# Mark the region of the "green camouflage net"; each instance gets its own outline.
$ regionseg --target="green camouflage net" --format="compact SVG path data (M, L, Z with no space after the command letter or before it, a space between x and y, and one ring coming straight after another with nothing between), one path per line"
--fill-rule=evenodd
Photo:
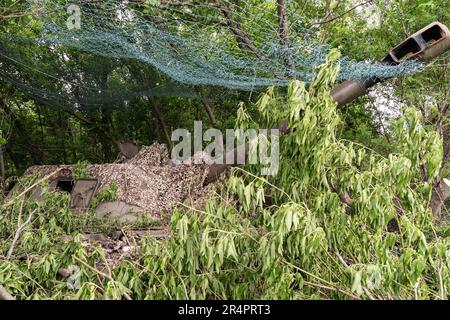
M42 31L32 45L42 47L56 55L59 48L68 48L100 57L118 66L131 60L151 67L172 81L169 86L154 89L134 87L115 88L113 92L107 92L96 83L73 83L73 80L63 79L58 90L49 91L49 87L37 87L30 83L33 77L18 77L17 68L23 69L28 62L12 56L5 44L0 47L0 63L15 67L1 68L0 79L12 83L27 93L38 98L47 97L49 101L60 99L83 106L99 104L103 101L126 99L130 96L153 95L195 96L192 90L185 90L183 86L210 86L249 91L262 89L268 86L285 86L294 78L308 83L314 78L316 67L324 63L330 47L315 40L314 31L302 28L302 17L297 14L293 3L288 2L286 10L286 22L288 32L282 34L279 28L279 19L276 0L260 1L219 0L215 1L131 1L91 0L77 1L34 1L34 6L43 6L43 12L39 17L42 24ZM396 65L373 64L366 62L357 62L344 57L340 61L339 80L366 78L388 78L415 73L423 67L419 62L409 61ZM43 71L34 64L32 73L48 76L64 73L64 62L59 58L58 70ZM80 12L79 28L74 24L73 15ZM7 43L7 38L1 41ZM13 40L14 47L17 41Z

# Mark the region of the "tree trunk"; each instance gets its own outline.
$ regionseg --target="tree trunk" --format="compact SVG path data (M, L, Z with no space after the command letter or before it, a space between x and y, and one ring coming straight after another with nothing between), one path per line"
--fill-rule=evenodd
M59 140L62 151L63 159L63 163L66 164L68 163L67 152L66 143L66 139L65 134L67 129L66 122L67 119L62 117L62 113L60 110L58 113L58 125L59 129L58 140Z
M212 126L215 127L216 127L217 122L213 111L207 98L201 98L203 104L207 113Z
M172 149L172 144L171 135L170 135L167 127L162 114L157 103L156 99L152 96L148 96L147 99L148 97L149 104L155 117L156 117L160 126L163 131L168 146Z
M283 48L283 58L285 65L287 69L287 76L292 78L292 72L294 68L290 55L289 48L289 31L286 13L286 0L277 0L277 4L278 26L278 35L280 39L281 44Z
M35 164L41 164L46 162L46 154L42 150L41 146L35 144L33 137L26 132L28 132L22 124L19 118L16 117L11 109L4 103L0 102L0 107L5 113L11 121L11 125L15 128L14 132L18 132L17 133L23 141L23 144L30 150L30 154ZM12 154L11 145L14 146L16 142L14 136L12 136L9 142L10 152L10 158L12 158L11 155Z
M112 122L110 113L106 110L101 110L100 113L100 122L102 127L105 132L107 132L107 135L100 135L101 142L103 151L103 157L105 162L109 162L113 159L113 155L112 144L115 141L108 138L108 136L112 136L108 133L111 132L111 122Z
M0 145L0 188L4 190L5 188L5 180L6 176L5 169L4 160L3 147L4 146Z

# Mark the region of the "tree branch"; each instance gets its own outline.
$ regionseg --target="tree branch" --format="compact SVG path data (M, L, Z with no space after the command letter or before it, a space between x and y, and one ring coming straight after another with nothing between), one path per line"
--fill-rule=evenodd
M325 24L336 20L341 18L347 14L351 12L357 8L361 6L365 5L373 1L374 0L369 0L362 3L356 5L344 12L343 13L329 19L317 22L311 24L311 26Z
M19 214L18 221L18 227L16 231L12 242L7 254L6 259L6 260L10 260L17 242L19 239L22 232L25 228L31 221L33 214L38 210L33 210L29 215L26 221L22 224L20 224L21 222L21 217L23 209L23 202L22 202Z
M287 76L290 76L291 72L294 68L293 63L290 56L289 47L289 29L287 20L286 9L286 0L277 0L277 5L278 27L278 35L280 39L281 44L283 48L283 58L286 68L288 69Z
M13 199L9 201L9 202L5 204L5 207L10 205L14 203L16 200L17 199L23 196L31 190L43 182L49 179L53 176L60 172L62 169L61 167L50 174L41 179L29 187L27 188L21 193Z
M233 20L231 12L229 8L225 4L220 4L219 7L226 20L226 23L229 29L233 34L238 44L241 49L246 49L252 52L259 60L263 61L267 60L259 51L248 36L245 31L242 30L241 25L239 21Z

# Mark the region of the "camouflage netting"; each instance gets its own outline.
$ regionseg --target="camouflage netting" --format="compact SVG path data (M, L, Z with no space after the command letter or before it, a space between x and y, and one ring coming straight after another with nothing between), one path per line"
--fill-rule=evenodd
M100 164L91 165L87 167L90 177L99 179L99 192L114 183L118 186L116 200L122 201L130 205L140 207L144 211L155 217L159 217L163 214L171 211L181 203L185 203L190 206L201 207L214 190L215 184L203 185L209 169L207 165L173 165L168 156L167 147L156 143L151 146L145 147L133 158L124 163ZM56 166L50 165L46 166L33 166L26 171L25 176L36 174L41 177L47 176L58 169L62 169L56 177L64 177L69 178L73 176L73 166L67 165Z
M274 0L261 2L220 0L214 1L180 1L64 0L38 0L30 2L31 11L36 13L36 34L28 36L11 34L0 34L0 81L12 85L32 99L53 108L83 110L114 108L120 109L124 107L124 103L139 97L158 96L173 96L187 98L198 98L198 89L218 89L225 92L232 90L247 91L258 91L270 86L287 86L290 81L295 79L310 83L316 75L317 67L324 63L332 47L317 40L317 28L312 26L307 27L298 1L283 1L285 14L280 16L278 12L278 2ZM418 61L406 61L396 65L382 64L366 61L356 61L344 56L340 60L339 80L374 78L383 79L412 74L422 70L424 66ZM144 83L141 71L148 73L149 69L154 71L151 83ZM104 70L109 70L109 76L101 77ZM281 21L284 27L280 29Z

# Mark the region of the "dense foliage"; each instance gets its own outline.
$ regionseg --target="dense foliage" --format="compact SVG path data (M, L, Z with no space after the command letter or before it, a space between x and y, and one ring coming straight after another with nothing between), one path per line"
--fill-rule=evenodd
M210 299L300 298L371 299L387 298L446 299L450 290L449 263L450 244L445 230L435 227L428 204L431 194L431 182L438 173L442 155L442 142L436 132L428 130L423 126L418 112L409 107L393 128L396 152L384 157L372 150L336 136L336 129L341 121L329 93L337 74L336 58L340 55L334 50L308 90L300 81L291 83L286 96L269 89L256 103L258 122L263 127L288 117L291 130L281 141L280 174L270 178L260 177L255 166L235 171L226 187L201 210L187 208L174 213L171 218L171 236L163 242L148 238L135 248L138 258L125 260L110 270L101 247L87 248L79 233L91 231L97 225L86 216L72 215L68 209L68 197L47 192L43 201L36 203L19 198L14 203L3 205L0 217L1 255L9 257L0 262L0 281L8 291L23 299L32 298L87 299L98 298L167 299L171 298ZM81 276L80 287L74 290L58 274L59 268L77 265ZM8 254L16 228L21 223L31 217L12 254ZM241 109L239 127L254 125L246 111ZM422 165L427 166L429 179L424 181L421 175ZM63 235L73 235L69 242L61 241ZM115 226L102 225L105 230ZM98 270L99 263L106 271ZM420 152L426 156L419 159Z
M339 51L332 50L325 65L319 67L317 77L310 86L294 80L286 89L275 88L249 93L208 86L189 88L198 98L181 97L170 79L145 63L130 59L109 59L64 46L47 50L23 42L27 37L38 37L43 28L38 22L39 11L31 12L26 0L3 0L0 6L0 76L9 61L1 52L10 53L21 62L14 75L23 83L64 93L66 80L95 92L118 92L124 88L133 92L125 99L111 99L87 111L67 108L67 101L50 102L43 96L33 96L11 82L0 81L0 286L18 299L233 299L285 298L292 299L448 299L450 294L450 231L446 206L440 216L432 216L430 204L439 181L449 177L450 136L450 76L447 53L413 76L395 78L377 86L372 93L338 109L329 97L339 70ZM155 222L143 220L133 224L120 225L112 221L95 218L93 212L72 212L67 194L48 192L48 180L42 184L43 198L37 202L16 192L5 198L11 182L21 176L29 166L39 164L76 164L75 176L86 177L86 164L112 162L117 158L119 140L129 140L145 146L157 141L170 145L170 132L178 128L192 129L196 120L216 128L272 128L287 118L290 131L280 139L279 173L272 177L262 176L259 164L236 168L204 208L191 208L185 204L158 223L171 229L170 237L163 239L147 237L138 243L128 238L126 258L111 257L111 250L85 239L85 234L102 234L112 239L117 232L155 227ZM319 1L291 0L290 7L301 20L296 24L311 31L317 43L327 43L352 59L376 61L407 36L435 20L450 26L449 0L325 0ZM95 196L92 208L104 201L115 201L117 188L112 185ZM243 24L252 38L263 38L257 25L252 21ZM168 95L146 95L146 90L162 84ZM37 176L18 179L22 189L34 186ZM248 0L247 7L268 6L267 0ZM228 34L226 40L230 51L237 49L238 43Z

